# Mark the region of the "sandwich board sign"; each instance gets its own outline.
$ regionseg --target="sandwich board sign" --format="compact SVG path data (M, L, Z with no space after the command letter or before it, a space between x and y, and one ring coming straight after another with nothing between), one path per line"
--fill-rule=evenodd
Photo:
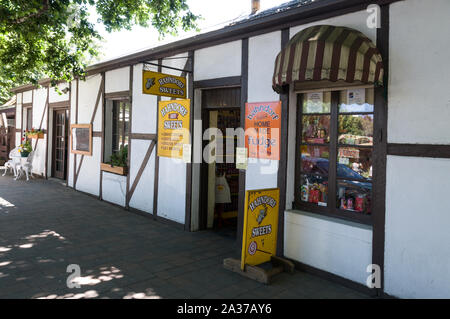
M175 76L167 74L156 72L144 70L143 73L143 87L142 85L143 93L146 94L157 95L162 96L185 99L187 97L186 88L186 77Z
M245 200L244 223L241 263L241 269L244 270L246 265L255 266L270 261L272 256L276 255L279 208L279 188L273 189L251 190L246 192Z
M183 150L187 148L183 146L190 143L189 131L190 123L190 99L186 99L184 100L180 100L160 101L158 107L158 132L157 155L159 156L183 159Z

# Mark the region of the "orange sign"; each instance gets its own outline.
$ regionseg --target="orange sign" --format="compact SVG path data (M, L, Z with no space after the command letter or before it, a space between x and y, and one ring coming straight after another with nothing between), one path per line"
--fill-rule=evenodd
M258 158L275 160L279 160L280 156L281 111L281 101L276 102L246 103L245 126L246 131L245 135L245 145L248 150L248 157L253 158Z

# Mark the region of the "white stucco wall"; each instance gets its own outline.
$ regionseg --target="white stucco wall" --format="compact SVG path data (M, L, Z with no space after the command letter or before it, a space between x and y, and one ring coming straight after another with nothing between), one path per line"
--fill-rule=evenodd
M76 189L93 195L98 196L99 194L100 171L101 153L101 137L93 137L93 151L92 156L85 156L80 169L78 176L76 185ZM77 170L80 165L81 155L77 154Z
M69 125L68 157L68 164L67 166L68 172L67 176L68 180L67 179L69 187L73 187L73 181L74 173L73 175L74 156L75 155L70 152L70 127ZM75 124L75 120L76 100L76 93L77 83L76 81L72 81L70 95L71 93L70 114L70 124Z
M317 217L311 214L305 213L291 212L287 211L285 214L285 236L284 253L286 257L299 261L307 265L323 270L364 285L369 274L366 272L367 266L371 264L372 256L372 232L369 227L326 217Z
M64 93L61 91L69 87L69 83L60 83L62 84L58 84L57 87L61 92L57 92L55 87L50 87L49 92L49 102L52 103L66 101L70 100L69 99L69 92L65 93Z
M102 199L120 206L125 206L126 193L127 177L107 172L103 172L102 191Z
M30 91L26 91L22 93L22 103L31 103L33 98L33 95L32 90L28 90Z
M100 173L101 151L101 137L93 137L93 145L92 156L85 156L77 179L76 188L78 190L98 196L99 194ZM94 111L98 92L101 82L101 75L96 75L86 78L86 81L79 81L79 92L78 115L78 124L89 124ZM100 97L100 104L95 115L93 127L93 131L101 131L101 123L102 97ZM81 160L81 155L77 155L77 170Z
M78 115L78 124L89 124L96 104L97 96L101 83L101 76L102 75L99 74L86 78L86 81L79 81L79 92ZM94 121L93 126L93 131L101 131L101 99L100 104L97 110Z
M449 213L450 201L448 194L450 187L450 159L415 158L388 156L387 169L385 247L385 291L391 295L404 298L450 298L450 244L450 217Z
M33 103L32 116L32 127L36 129L40 128L47 131L47 115L48 109L46 108L47 96L47 88L40 88L35 90L34 91ZM44 138L39 140L35 139L32 140L32 146L34 151L33 164L33 172L40 175L44 174L45 170L45 161L47 145L46 144L46 135Z
M260 35L249 39L249 53L248 76L248 102L270 102L279 100L279 95L272 88L273 63L281 49L281 31L277 31L271 33ZM246 190L272 188L277 187L277 178L279 161L275 160L249 159L248 168L246 172Z
M290 28L290 37L292 38L298 32L311 26L318 25L325 25L342 26L351 28L359 31L366 35L370 39L376 44L376 28L372 29L368 27L366 22L370 14L364 10L339 16L315 22L297 26Z
M275 32L269 33L249 38L249 51L248 74L248 102L260 102L279 101L279 95L272 88L272 77L274 69L274 62L281 49L281 31L277 31ZM240 54L238 52L234 54Z
M197 50L195 52L195 66L194 81L202 80L242 75L241 74L241 56L242 40L231 42Z
M22 116L22 101L23 93L20 93L16 94L16 110L15 121L16 133L15 140L16 146L20 145L21 141L21 133L20 131L22 127L21 128Z
M132 113L132 122L131 129L133 133L156 134L157 97L153 95L142 94L142 78L143 64L134 65L133 76L133 90ZM141 211L153 214L154 179L156 146L149 160L136 187L129 204L131 207ZM133 184L149 146L152 141L146 140L131 140L131 145L130 160L131 166L129 171L130 177L130 189ZM151 71L158 71L156 67ZM156 60L151 62L157 63Z
M158 202L158 216L180 223L184 225L185 219L186 182L186 163L178 159L164 157L160 157L159 162ZM183 70L187 59L174 59L173 58L168 60L163 60L163 65L174 67ZM180 71L163 68L161 72L176 75L181 75ZM184 53L174 57L186 57L188 53ZM170 98L162 97L162 100L167 100Z
M130 71L129 67L125 67L105 72L105 93L119 92L124 91L129 91L129 86Z
M448 194L449 185L450 160L444 159L397 157L388 155L387 167L385 249L385 291L391 295L404 298L450 298L450 253L449 236L450 219L448 213L450 205ZM392 4L390 12L390 66L388 118L388 142L395 143L449 144L448 121L450 117L449 65L450 45L448 41L441 41L440 36L441 32L450 28L448 17L450 10L450 2L445 0L424 1L416 0L409 0Z
M450 68L448 61L450 54L450 41L441 40L440 33L450 29L450 21L448 17L450 10L450 2L446 0L423 1L419 0L409 0L391 4L390 31L390 65L388 131L389 143L396 143L450 144L450 134L448 134L448 124L450 116L450 82L449 78Z
M154 182L156 146L153 151L137 185L129 204L132 207L148 213L153 213ZM136 177L151 141L143 140L132 140L131 145L131 166L129 174L130 174L130 189Z
M153 95L143 94L142 91L142 79L143 65L139 64L134 66L133 75L133 95L132 124L132 129L133 133L156 133L156 129L157 121L156 117L157 113L157 96ZM151 69L153 71L158 71L156 66ZM153 61L151 62L157 63L157 61Z

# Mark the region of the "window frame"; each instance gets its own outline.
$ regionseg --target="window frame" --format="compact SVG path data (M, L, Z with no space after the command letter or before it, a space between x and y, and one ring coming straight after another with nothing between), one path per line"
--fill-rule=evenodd
M104 134L103 139L104 148L103 155L104 158L106 153L105 151L107 147L110 147L111 154L113 154L119 150L120 150L120 147L125 145L125 137L128 137L128 145L131 140L131 127L130 123L131 119L129 114L128 129L126 129L126 121L124 120L122 129L123 133L122 145L118 146L118 150L113 150L114 144L113 139L115 134L114 113L115 105L118 105L119 109L118 115L120 112L120 103L125 103L129 104L129 108L131 111L131 99L128 97L118 97L105 100L105 106L107 101L111 102L111 118L112 122L111 127L112 131L111 132L111 145L109 145L105 142L106 134ZM125 106L122 112L123 117L125 120ZM102 158L103 163L107 162L108 159ZM119 142L120 140L120 132L115 135L119 135ZM117 117L117 121L119 121L120 117L121 116ZM105 110L106 113L106 107Z
M32 129L33 127L33 114L32 106L30 106L25 108L26 117L25 120L25 130L27 131Z
M334 218L341 219L367 225L373 225L374 203L373 199L376 185L375 176L372 176L372 210L370 215L342 209L336 207L337 199L337 182L344 179L337 179L337 172L338 152L339 146L345 146L344 144L340 145L338 141L339 131L339 127L338 123L340 113L339 112L340 91L348 89L344 88L339 89L333 88L328 90L324 88L324 92L328 91L331 92L331 98L330 113L325 113L320 115L326 115L330 114L330 130L329 134L330 140L329 144L320 145L329 147L328 191L328 199L327 206L322 206L312 203L301 201L301 164L302 166L301 152L303 129L302 116L303 118L303 105L304 97L308 91L296 92L297 100L296 137L295 143L296 147L295 162L295 177L294 188L295 186L293 208L299 210ZM378 136L380 128L376 119L377 113L374 106L373 116L374 118L373 137ZM376 152L377 145L375 139L372 148L372 163L376 163L377 150ZM350 115L354 113L345 113L345 115ZM359 114L365 112L353 112Z

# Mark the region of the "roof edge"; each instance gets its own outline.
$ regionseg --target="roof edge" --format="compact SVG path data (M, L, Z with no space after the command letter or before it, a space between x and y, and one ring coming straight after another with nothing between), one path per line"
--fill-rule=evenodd
M308 23L322 19L364 9L371 4L385 5L405 0L323 0L314 2L259 18L228 26L223 28L180 40L156 47L92 65L87 67L86 71L87 75L92 75L111 70L165 57L220 44L259 34L266 33L294 26ZM18 93L37 88L37 86L31 84L27 84L11 89L11 92ZM50 85L50 79L39 80L39 85L44 86Z

